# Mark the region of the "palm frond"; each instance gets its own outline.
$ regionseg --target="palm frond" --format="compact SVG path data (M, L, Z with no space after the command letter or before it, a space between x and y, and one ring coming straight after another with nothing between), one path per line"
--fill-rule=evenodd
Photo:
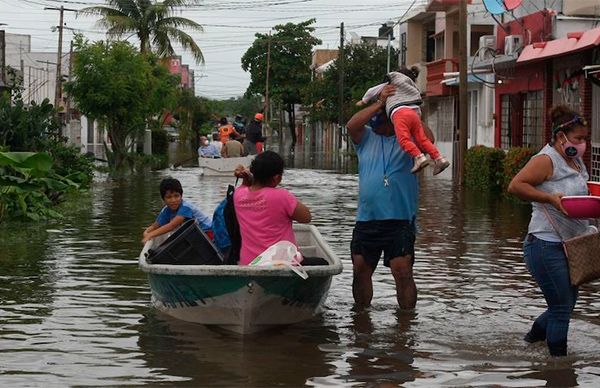
M82 9L78 11L78 14L85 15L107 16L112 15L118 15L127 16L122 10L116 9L104 6L94 6L92 7L87 7Z
M201 32L203 32L203 27L198 23L190 19L185 18L181 17L168 17L157 20L157 25L159 28L163 26L173 28L180 28L189 29Z
M192 37L188 34L176 28L162 26L161 30L168 35L169 39L177 41L182 46L184 50L190 51L195 60L200 64L204 63L204 57L202 52L200 48L196 43Z

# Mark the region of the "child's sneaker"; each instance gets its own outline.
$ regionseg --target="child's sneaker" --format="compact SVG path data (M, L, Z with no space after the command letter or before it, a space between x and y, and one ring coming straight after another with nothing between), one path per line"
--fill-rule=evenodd
M433 174L434 175L438 175L450 165L450 162L446 159L444 157L440 157L434 161Z
M412 169L411 168L411 173L416 173L423 169L424 168L429 164L429 160L426 158L424 154L422 154L414 158L414 165Z

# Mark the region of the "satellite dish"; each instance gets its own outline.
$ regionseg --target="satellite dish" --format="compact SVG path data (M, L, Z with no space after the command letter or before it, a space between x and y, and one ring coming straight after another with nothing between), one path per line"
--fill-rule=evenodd
M508 11L507 10L504 4L504 0L483 0L484 5L488 12L493 15L499 15L504 13Z
M507 10L511 11L517 8L522 4L522 0L504 0L504 5Z

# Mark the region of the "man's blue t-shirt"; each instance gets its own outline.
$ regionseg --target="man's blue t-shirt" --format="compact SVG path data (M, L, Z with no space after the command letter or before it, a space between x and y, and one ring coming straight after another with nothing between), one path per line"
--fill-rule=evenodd
M156 222L161 226L168 224L175 216L183 216L186 220L195 218L198 224L203 231L210 230L212 229L212 220L193 204L185 200L184 199L177 211L173 211L167 206L163 207L156 219Z
M416 175L410 172L413 166L412 157L401 149L395 136L384 136L376 134L368 125L365 130L360 143L354 145L358 156L359 182L359 197L357 217L357 221L390 220L413 220L416 216L418 204L418 181ZM387 176L388 186L384 186L384 176Z

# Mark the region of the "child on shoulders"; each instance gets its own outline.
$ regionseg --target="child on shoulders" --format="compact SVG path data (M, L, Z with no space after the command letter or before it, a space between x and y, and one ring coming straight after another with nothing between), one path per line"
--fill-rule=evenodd
M195 219L202 230L206 233L209 238L213 239L212 230L212 220L193 204L183 199L183 190L180 182L176 179L168 177L162 180L159 188L161 196L165 205L155 220L143 233L142 244L158 236L172 231L189 219Z
M441 155L436 146L428 139L422 126L420 106L422 102L421 95L415 83L419 72L418 68L414 67L410 69L403 68L396 72L388 73L385 77L384 82L369 89L357 105L362 105L379 96L382 89L388 84L396 86L397 90L395 94L387 98L385 110L393 125L400 147L414 158L414 165L411 172L416 173L421 170L429 164L429 160L425 157L425 153L429 155L434 162L433 175L439 174L450 165L449 161Z
M240 265L247 265L259 255L272 245L284 239L297 245L291 222L310 223L311 219L311 211L291 193L285 189L276 187L281 183L284 166L284 162L280 155L272 151L266 151L256 156L249 169L240 165L235 172L236 177L243 177L243 184L234 192L234 206L240 229L241 238Z

